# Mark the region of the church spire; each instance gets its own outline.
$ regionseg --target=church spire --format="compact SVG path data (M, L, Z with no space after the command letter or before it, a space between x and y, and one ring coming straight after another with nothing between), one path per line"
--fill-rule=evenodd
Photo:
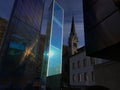
M69 54L72 55L73 55L79 51L77 51L78 47L78 39L77 35L75 31L75 28L74 17L72 17L71 31L70 34L69 39L68 43L69 41Z
M74 16L72 16L72 20L71 29L71 33L74 34L75 34L75 25L74 20Z

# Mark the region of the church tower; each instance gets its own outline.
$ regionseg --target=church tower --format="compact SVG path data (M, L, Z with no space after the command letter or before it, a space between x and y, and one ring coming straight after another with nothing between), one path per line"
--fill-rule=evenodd
M69 37L69 42L68 40L69 44L69 54L72 55L76 54L78 51L77 52L78 46L78 39L77 35L75 31L75 27L74 18L73 16L72 18L71 31Z

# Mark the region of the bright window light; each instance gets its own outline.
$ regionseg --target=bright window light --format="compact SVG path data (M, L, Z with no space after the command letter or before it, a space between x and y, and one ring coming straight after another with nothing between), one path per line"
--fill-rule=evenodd
M48 53L49 57L52 57L54 55L53 51L49 51L49 55Z

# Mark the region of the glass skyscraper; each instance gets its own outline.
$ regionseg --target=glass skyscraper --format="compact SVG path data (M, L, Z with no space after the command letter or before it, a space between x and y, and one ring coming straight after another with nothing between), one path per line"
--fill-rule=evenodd
M47 37L45 50L44 55L44 61L43 65L42 74L43 84L45 84L46 88L50 89L51 90L59 90L60 88L60 77L62 66L62 51L63 35L63 20L64 12L61 6L54 0L53 0L49 9L49 16L47 30ZM51 83L52 82L54 83Z
M15 0L14 5L8 26L7 30L2 47L1 51L0 66L0 89L1 87L10 88L14 88L18 90L18 89L26 87L27 85L32 83L32 82L36 76L36 71L35 73L36 68L36 64L38 60L39 39L41 23L42 21L43 8L44 4L43 5L43 0Z

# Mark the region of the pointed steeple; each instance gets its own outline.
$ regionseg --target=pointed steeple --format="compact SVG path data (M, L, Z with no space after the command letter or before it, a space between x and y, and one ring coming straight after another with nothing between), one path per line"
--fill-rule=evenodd
M75 25L74 20L74 16L72 16L72 20L71 29L71 33L74 34L75 34Z
M72 17L71 31L70 33L69 40L69 55L73 55L79 51L77 51L78 47L78 39L77 35L75 31L75 28L74 17Z

